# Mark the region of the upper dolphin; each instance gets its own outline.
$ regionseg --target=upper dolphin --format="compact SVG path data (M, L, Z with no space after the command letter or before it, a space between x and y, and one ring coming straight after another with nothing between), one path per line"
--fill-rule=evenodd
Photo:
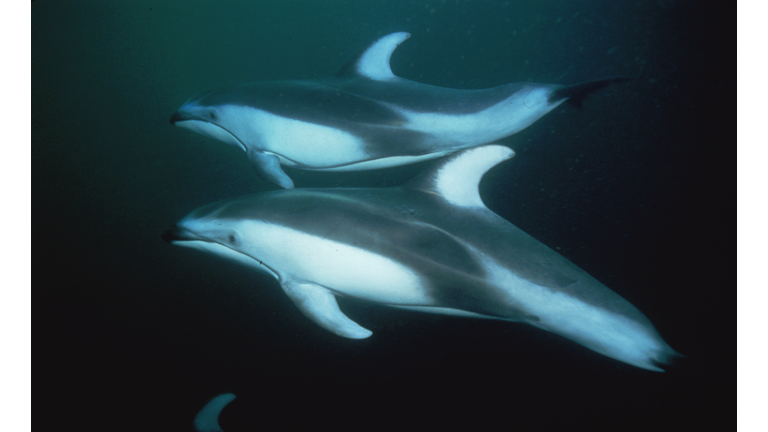
M335 296L345 296L417 311L522 322L563 336L600 353L640 368L657 371L678 355L666 344L649 320L637 308L560 255L488 209L481 200L477 187L486 170L515 154L509 148L496 145L467 149L447 157L401 187L383 188L277 190L222 201L199 208L162 235L166 241L225 257L275 277L286 294L306 316L325 329L348 338L366 338L372 333L347 317L339 308Z
M236 146L244 151L260 177L283 188L293 188L293 182L281 168L280 164L308 170L364 170L402 165L439 157L461 149L486 144L519 132L567 100L578 104L590 93L620 78L599 80L566 87L554 84L512 83L488 89L474 90L449 89L415 82L395 76L390 67L390 58L396 47L411 36L407 32L397 32L380 38L342 69L336 77L321 79L259 82L235 85L206 92L190 99L170 117L171 123Z

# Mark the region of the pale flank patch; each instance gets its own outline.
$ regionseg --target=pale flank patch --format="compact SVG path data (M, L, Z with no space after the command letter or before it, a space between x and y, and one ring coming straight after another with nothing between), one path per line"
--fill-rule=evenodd
M646 330L646 326L621 315L615 314L565 294L542 287L517 276L486 255L482 260L490 281L508 292L508 303L528 315L537 316L541 321L528 323L560 335L579 343L599 353L641 368L656 371L663 371L653 363L657 353L666 351L665 345Z
M538 87L531 85L523 88L502 102L480 111L471 114L453 115L440 113L420 112L406 110L396 105L389 104L391 108L396 110L405 116L408 120L406 128L424 133L434 135L438 142L457 142L462 145L467 144L475 145L492 142L518 132L527 127L562 103L562 101L550 104L546 101L551 89L547 87Z
M318 168L341 165L367 158L368 154L364 150L364 144L355 136L338 129L279 116L255 108L239 106L220 107L221 116L228 118L227 123L232 125L232 132L242 141L254 146L256 150L272 153L282 157L281 162L291 166L296 162ZM239 129L236 125L243 125Z
M278 225L255 221L242 221L236 229L242 234L243 252L258 258L281 274L320 285L342 294L375 302L386 303L420 305L430 305L432 301L421 288L423 283L414 271L388 258L366 250Z

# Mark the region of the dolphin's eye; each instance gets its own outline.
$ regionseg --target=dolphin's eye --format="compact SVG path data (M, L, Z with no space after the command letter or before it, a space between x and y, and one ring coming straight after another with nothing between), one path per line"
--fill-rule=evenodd
M237 243L237 239L235 235L234 234L230 234L228 237L228 241L232 244L236 244Z
M217 118L217 116L215 112L214 111L210 111L212 112L209 112L209 118L212 120L216 120Z

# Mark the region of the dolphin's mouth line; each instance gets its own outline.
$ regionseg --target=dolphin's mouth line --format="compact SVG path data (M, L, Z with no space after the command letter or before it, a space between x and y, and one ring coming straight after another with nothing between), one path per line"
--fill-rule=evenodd
M173 125L186 121L196 121L212 125L226 132L239 144L243 151L247 153L247 148L245 145L237 136L227 129L215 123L202 119L194 117L185 117L176 112L170 117L170 123Z
M279 275L277 271L269 265L264 263L263 261L245 253L236 250L226 246L217 241L193 233L176 225L170 229L166 230L161 236L163 240L170 244L174 242L197 241L218 245L226 248L233 252L248 258L253 261L257 262L272 274L276 276Z
M168 243L171 244L175 241L202 241L211 242L210 240L196 235L189 231L182 228L176 225L161 234L161 238Z
M210 124L219 128L225 131L235 139L239 144L242 147L243 151L247 153L247 148L245 145L237 136L227 129L221 126L214 123L208 122L206 120L206 123Z

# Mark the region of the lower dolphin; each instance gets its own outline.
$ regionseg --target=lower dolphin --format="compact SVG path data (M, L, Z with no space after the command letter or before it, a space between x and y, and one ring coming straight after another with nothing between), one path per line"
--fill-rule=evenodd
M479 197L478 184L487 170L515 154L507 147L492 145L463 150L447 157L400 187L371 189L304 189L278 190L221 201L196 209L162 236L167 242L212 253L241 263L275 277L286 294L307 317L325 329L347 338L366 338L372 333L347 317L339 308L335 296L344 296L395 307L424 312L495 319L525 323L562 336L609 357L648 370L659 371L678 355L661 337L648 319L634 306L563 257L488 209Z
M587 95L613 82L627 80L623 78L604 79L566 87L558 84L512 83L488 89L466 90L437 87L408 80L394 75L390 67L390 58L393 52L411 34L400 32L384 36L370 46L336 76L322 79L277 81L240 84L206 92L189 99L170 118L171 123L216 139L244 151L257 173L266 180L283 188L293 188L293 182L280 165L309 170L334 171L355 171L397 166L440 157L458 150L490 143L521 131L566 101L579 105Z

